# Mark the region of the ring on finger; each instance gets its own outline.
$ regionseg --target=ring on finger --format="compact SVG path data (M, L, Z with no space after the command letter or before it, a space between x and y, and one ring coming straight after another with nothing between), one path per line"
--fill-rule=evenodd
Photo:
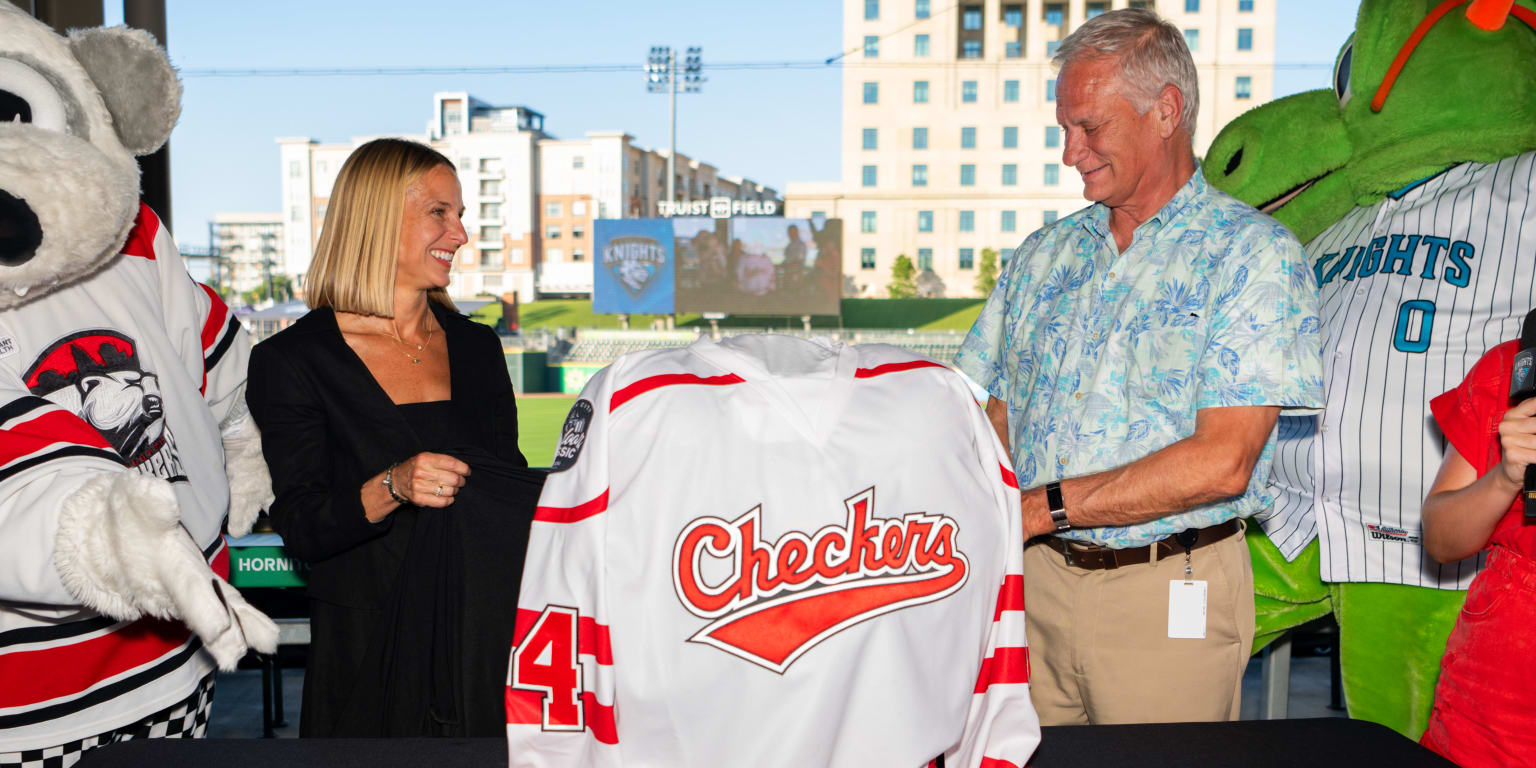
M443 485L438 484L435 490L435 495L439 497L443 496Z

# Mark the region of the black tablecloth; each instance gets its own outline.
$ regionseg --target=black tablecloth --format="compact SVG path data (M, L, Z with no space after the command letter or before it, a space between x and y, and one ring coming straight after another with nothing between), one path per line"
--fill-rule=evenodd
M1385 727L1361 721L1322 719L1109 726L1044 727L1042 744L1029 765L1033 768L1081 768L1102 765L1137 765L1145 768L1199 766L1342 766L1444 767L1453 765ZM131 741L91 750L79 765L83 768L184 768L199 767L222 768L389 768L393 766L480 766L498 768L507 764L505 741L497 739L320 739L312 740L157 740Z

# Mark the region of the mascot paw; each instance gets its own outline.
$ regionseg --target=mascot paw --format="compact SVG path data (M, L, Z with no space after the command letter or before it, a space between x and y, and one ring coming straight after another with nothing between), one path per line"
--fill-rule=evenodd
M212 575L208 584L198 585L198 594L189 595L187 624L201 639L221 670L232 671L248 650L271 654L277 650L278 627L272 620L248 604L235 588L216 575Z
M269 506L274 498L269 471L262 455L260 433L248 412L243 412L228 421L222 431L226 474L230 484L230 499L227 529L231 536L242 536L249 532L261 510Z

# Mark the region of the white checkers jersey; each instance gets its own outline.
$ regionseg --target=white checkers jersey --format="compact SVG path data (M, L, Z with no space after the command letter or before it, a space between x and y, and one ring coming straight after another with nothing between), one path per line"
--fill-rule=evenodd
M507 690L508 742L512 766L926 766L941 758L949 768L1023 766L1039 741L1039 725L1029 695L1024 616L1019 492L1001 444L961 378L940 364L887 345L852 346L761 334L625 356L590 379L567 419L530 535Z
M13 309L0 311L0 754L49 747L98 734L139 720L187 698L214 666L212 658L182 624L149 618L121 622L78 605L63 586L52 562L61 503L89 478L132 470L161 477L172 483L184 526L220 573L227 574L227 557L221 531L229 502L219 425L241 402L249 344L239 324L216 294L191 280L171 238L152 211L143 206L121 253L91 276Z
M1326 407L1320 415L1281 415L1273 471L1276 505L1263 519L1264 529L1287 557L1294 558L1315 535L1320 539L1322 579L1335 582L1380 582L1464 590L1481 566L1483 556L1441 565L1425 554L1421 541L1421 504L1440 466L1445 444L1428 408L1428 400L1456 385L1487 349L1520 335L1522 319L1536 304L1536 153L1526 153L1489 164L1463 163L1367 206L1356 208L1306 245L1320 287Z

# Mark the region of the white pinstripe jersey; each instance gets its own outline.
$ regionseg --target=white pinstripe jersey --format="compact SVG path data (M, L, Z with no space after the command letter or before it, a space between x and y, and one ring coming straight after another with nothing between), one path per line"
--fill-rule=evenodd
M1433 422L1427 401L1456 385L1486 350L1520 334L1521 320L1536 302L1536 151L1487 164L1463 163L1367 207L1358 207L1311 241L1306 250L1320 283L1326 407L1322 415L1281 416L1274 465L1275 507L1260 517L1266 531L1287 557L1294 558L1314 536L1320 539L1322 577L1325 581L1394 583L1464 590L1481 566L1482 557L1441 565L1422 552L1420 505L1442 462L1444 439Z
M942 755L950 768L1023 766L1040 740L1027 682L1019 493L1000 443L960 377L939 364L884 344L854 347L779 336L745 336L623 357L590 380L567 420L530 534L507 697L508 739L512 766L867 766L921 766Z

